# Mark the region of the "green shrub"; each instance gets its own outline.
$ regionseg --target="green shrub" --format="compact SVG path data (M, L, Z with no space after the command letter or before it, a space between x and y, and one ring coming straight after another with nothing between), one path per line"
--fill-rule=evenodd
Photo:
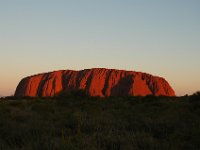
M43 99L37 98L33 100L19 99L14 101L12 100L8 100L0 101L0 150L8 149L17 150L63 150L67 149L74 150L139 150L174 150L178 149L185 150L191 149L195 150L199 150L200 146L200 101L191 102L185 97L174 98L170 97L153 97L149 96L145 97L123 97L99 98L84 97L82 101L81 93L77 93L61 97L65 100L51 99L45 98Z
M58 98L63 99L72 97L75 98L85 98L89 97L89 96L85 90L78 89L80 90L69 90L71 91L66 90L62 91L58 94L57 94L56 98Z
M190 99L192 101L200 101L200 91L195 92L192 96L191 94Z

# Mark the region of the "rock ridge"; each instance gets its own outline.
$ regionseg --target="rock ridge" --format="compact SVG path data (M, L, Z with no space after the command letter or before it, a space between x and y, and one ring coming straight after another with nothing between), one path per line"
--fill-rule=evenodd
M15 96L22 97L20 96L43 97L52 97L58 94L63 91L84 90L91 96L109 97L110 96L144 96L148 95L161 96L175 96L175 92L169 84L164 78L140 72L112 69L100 68L94 68L88 69L78 71L70 70L62 70L51 72L39 74L27 77L21 80L17 87L15 92Z

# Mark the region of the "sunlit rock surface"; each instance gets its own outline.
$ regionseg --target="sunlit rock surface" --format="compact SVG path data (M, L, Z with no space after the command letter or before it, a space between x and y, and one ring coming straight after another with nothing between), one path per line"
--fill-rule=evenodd
M69 92L75 90L84 90L91 96L109 97L110 96L144 96L148 95L161 96L175 96L175 92L169 84L164 78L150 75L150 74L132 71L117 70L113 69L97 68L92 69L87 69L79 71L68 70L64 70L46 73L35 75L22 79L16 89L15 96L20 96L43 97L51 97L55 96L64 90Z

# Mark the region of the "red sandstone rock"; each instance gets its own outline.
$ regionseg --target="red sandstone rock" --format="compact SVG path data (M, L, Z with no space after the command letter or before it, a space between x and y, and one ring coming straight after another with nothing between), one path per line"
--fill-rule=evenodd
M67 70L51 72L52 73L46 73L32 76L22 79L16 89L15 96L26 96L37 97L37 96L41 97L54 96L64 90L66 91L79 90L81 89L86 91L90 96L98 96L102 97L113 96L144 96L148 95L163 96L175 96L175 92L164 78L153 76L145 73L130 71L116 70L112 69L97 68L93 69L89 69L78 71Z

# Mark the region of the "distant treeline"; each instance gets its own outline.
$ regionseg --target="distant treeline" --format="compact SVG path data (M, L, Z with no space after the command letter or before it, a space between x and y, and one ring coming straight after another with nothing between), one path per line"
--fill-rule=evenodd
M19 100L24 99L28 100L28 99L32 100L39 99L58 99L75 98L89 98L93 99L97 98L101 99L118 98L124 98L133 97L143 99L151 99L149 98L157 99L166 97L168 96L155 96L151 95L143 96L118 96L102 97L93 97L89 96L89 95L86 91L82 90L75 90L77 91L73 91L69 92L63 91L57 94L56 96L52 97L35 97L25 96L21 97L11 96L1 97L0 99L3 100ZM175 99L188 98L188 99L193 101L194 100L200 100L200 91L198 91L190 95L170 97L171 99Z

